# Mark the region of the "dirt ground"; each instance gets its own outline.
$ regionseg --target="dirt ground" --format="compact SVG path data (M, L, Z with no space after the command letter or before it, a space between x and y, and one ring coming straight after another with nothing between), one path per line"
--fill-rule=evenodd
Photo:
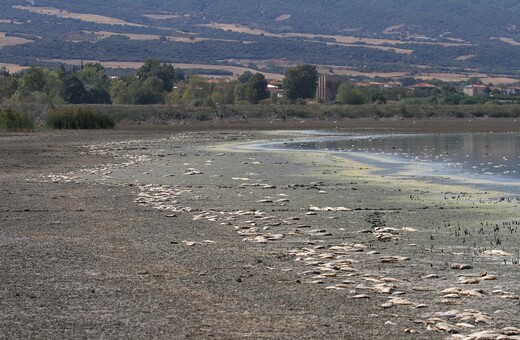
M168 126L126 125L112 131L59 131L0 135L0 339L98 338L217 339L446 339L518 339L520 296L518 256L520 209L517 197L413 179L405 181L371 175L366 165L320 153L276 152L234 148L237 144L308 137L292 131L258 131L263 126ZM370 131L520 131L518 123L512 120L462 121L355 121L308 126L359 132Z

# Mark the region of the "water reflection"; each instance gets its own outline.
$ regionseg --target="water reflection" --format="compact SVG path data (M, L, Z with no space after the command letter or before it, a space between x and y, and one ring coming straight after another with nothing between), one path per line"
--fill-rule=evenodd
M343 137L296 143L289 143L284 146L305 150L314 150L333 151L337 152L375 154L408 163L412 162L429 163L438 170L455 171L478 176L493 176L503 179L516 180L520 179L520 135L511 133L501 134L444 134L406 135L390 135Z

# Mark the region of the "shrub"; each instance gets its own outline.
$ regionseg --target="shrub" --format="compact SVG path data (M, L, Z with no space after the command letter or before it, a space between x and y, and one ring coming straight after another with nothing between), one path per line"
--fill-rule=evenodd
M34 119L27 114L19 113L8 108L6 109L0 110L0 128L4 129L9 132L14 132L33 131L35 127Z
M47 120L47 124L50 128L59 129L103 129L114 128L115 124L114 120L107 115L89 108L69 108L65 107L52 113Z

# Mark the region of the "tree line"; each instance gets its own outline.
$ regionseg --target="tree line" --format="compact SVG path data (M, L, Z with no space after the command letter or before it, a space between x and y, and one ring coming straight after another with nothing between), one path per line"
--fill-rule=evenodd
M63 66L56 69L33 67L12 75L4 69L0 69L0 104L10 107L31 104L46 104L51 106L65 104L112 104L135 105L166 104L187 105L195 107L211 107L216 108L223 105L271 103L292 103L303 104L309 99L314 100L318 75L316 66L307 64L290 67L285 70L283 81L269 92L267 79L260 73L245 72L236 79L226 77L209 80L198 75L188 75L169 64L149 59L133 75L112 79L108 77L105 68L99 63L90 63L77 67L67 68ZM480 79L471 79L465 83L456 84L439 81L430 81L436 86L428 89L419 88L411 90L405 86L417 82L412 78L402 78L401 82L403 86L388 88L373 86L359 87L351 80L344 80L340 85L334 100L336 104L352 105L398 103L409 105L437 105L482 104L490 101L495 103L518 102L518 97L508 97L497 90L490 91L487 97L470 97L461 93L461 87L467 83L478 83Z
M268 80L260 73L245 72L235 80L227 78L209 81L205 78L195 75L187 76L169 64L150 59L145 62L137 71L135 75L112 79L107 76L106 69L99 63L90 63L77 67L67 68L62 65L57 69L44 68L32 66L16 74L10 74L4 69L0 69L0 101L5 103L34 101L47 102L54 104L127 104L136 105L159 104L189 104L195 106L210 106L240 103L257 104L271 98L271 94L268 90ZM300 65L287 69L284 82L279 86L285 90L287 100L294 101L300 98L313 98L317 79L317 67L310 65ZM278 100L275 95L272 100Z

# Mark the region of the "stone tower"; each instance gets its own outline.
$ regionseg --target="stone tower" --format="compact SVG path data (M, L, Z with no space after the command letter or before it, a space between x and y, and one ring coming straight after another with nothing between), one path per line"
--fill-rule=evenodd
M342 80L340 76L334 75L321 75L318 79L316 94L316 99L318 102L329 103L333 101L335 97Z

